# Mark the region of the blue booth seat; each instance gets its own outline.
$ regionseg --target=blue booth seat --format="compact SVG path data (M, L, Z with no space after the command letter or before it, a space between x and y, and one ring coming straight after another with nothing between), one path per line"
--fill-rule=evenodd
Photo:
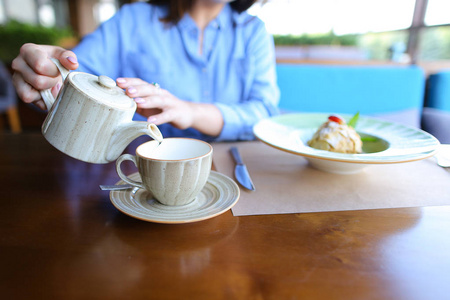
M1 60L0 63L0 122L3 121L2 118L5 112L8 118L10 128L13 133L20 133L22 130L20 122L19 114L17 106L17 98L15 90L13 85L11 76L8 70Z
M425 106L423 112L422 125L423 129L434 135L442 143L450 143L450 70L448 71L443 71L430 75L428 79L427 90L425 102Z
M404 124L409 126L420 127L421 117L424 102L425 82L425 76L423 70L416 66L372 66L308 65L278 64L277 69L278 82L281 94L279 107L282 112L318 112L344 114L353 114L359 111L363 115L369 115Z

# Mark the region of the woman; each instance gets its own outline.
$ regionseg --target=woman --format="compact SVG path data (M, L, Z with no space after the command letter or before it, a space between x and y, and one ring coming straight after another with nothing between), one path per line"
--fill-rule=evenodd
M33 102L43 109L43 104L38 90L51 88L55 95L62 84L57 69L47 57L57 58L68 69L116 78L117 83L137 103L138 113L157 125L165 136L186 136L208 140L247 140L253 138L252 127L260 119L276 114L279 94L276 84L274 49L273 41L261 21L245 12L256 1L236 0L153 0L146 3L136 3L123 6L115 16L101 25L96 31L85 37L72 52L59 47L28 44L22 46L19 56L13 61L14 81L18 94L25 103Z

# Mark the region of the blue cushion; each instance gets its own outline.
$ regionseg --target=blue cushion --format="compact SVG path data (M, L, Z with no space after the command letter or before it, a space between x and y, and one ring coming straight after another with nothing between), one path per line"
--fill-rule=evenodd
M442 143L450 143L450 71L440 71L440 72L430 75L428 79L427 91L426 95L425 106L423 113L422 126L424 130L434 135Z
M16 105L17 99L15 89L13 85L11 76L5 65L0 61L0 112L4 111L10 107Z
M420 117L424 101L425 77L423 70L416 66L401 67L393 66L347 66L325 65L303 65L277 64L277 70L278 82L281 93L279 108L283 111L318 112L352 114L359 112L364 115L400 115L404 117L406 111L412 120L398 120L417 127L420 127Z
M445 111L450 112L450 71L443 71L438 73L430 75L428 81L427 92L426 107L429 107Z

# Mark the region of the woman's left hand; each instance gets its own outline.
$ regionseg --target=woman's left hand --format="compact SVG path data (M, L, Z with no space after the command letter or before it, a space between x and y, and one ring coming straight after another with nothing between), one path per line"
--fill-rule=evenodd
M214 104L200 103L195 103L181 100L166 90L161 88L156 84L152 84L144 81L138 78L117 78L117 85L125 90L127 95L134 99L137 104L137 113L138 113L148 118L148 122L158 125L169 123L179 129L194 128L205 134L213 136L218 136L222 130L223 124L223 118L219 109Z
M125 89L127 95L135 100L137 104L137 112L142 115L148 118L148 122L158 125L165 123L171 123L175 128L184 129L191 127L193 123L193 113L190 102L184 101L179 99L166 90L162 89L156 84L151 84L138 78L118 78L117 81L118 86Z

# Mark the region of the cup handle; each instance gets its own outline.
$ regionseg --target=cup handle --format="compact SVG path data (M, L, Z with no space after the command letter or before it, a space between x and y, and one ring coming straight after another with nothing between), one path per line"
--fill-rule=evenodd
M40 91L41 96L46 106L47 110L51 110L50 109L55 101L55 99L52 94L51 89L48 89ZM70 71L63 66L62 65L58 60L54 58L50 58L51 61L56 65L58 69L61 74L63 81L64 82Z
M137 168L137 164L136 157L132 155L128 154L122 154L116 161L116 169L117 173L121 179L127 183L139 188L144 189L145 189L142 183L131 179L122 172L121 167L121 163L126 160L128 160L132 161L135 165Z

